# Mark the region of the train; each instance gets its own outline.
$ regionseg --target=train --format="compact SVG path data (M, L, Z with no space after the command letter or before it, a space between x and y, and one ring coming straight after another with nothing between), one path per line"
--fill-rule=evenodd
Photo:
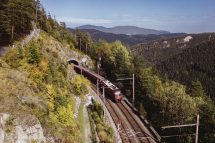
M74 70L78 73L83 75L84 76L94 84L97 84L98 81L100 86L101 85L105 88L105 92L108 96L111 99L116 102L120 102L122 100L123 96L121 90L116 86L112 83L103 77L98 74L95 73L83 67L78 65L74 65Z

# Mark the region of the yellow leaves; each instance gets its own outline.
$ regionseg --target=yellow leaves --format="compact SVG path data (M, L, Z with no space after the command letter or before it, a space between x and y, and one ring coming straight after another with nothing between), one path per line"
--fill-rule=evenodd
M49 97L48 102L47 100L47 104L49 111L53 111L55 106L54 103L54 98L53 97Z
M54 95L55 91L53 85L49 84L46 85L46 86L48 94L50 95Z
M53 86L53 85L47 84L49 85L46 85L48 95L49 94L47 98L47 103L49 111L53 111L55 106L54 101L54 97L56 93L55 94L55 90Z
M18 68L19 56L18 58L18 53L17 49L11 49L6 55L4 58L6 62L7 63L11 66L16 68L17 66Z
M58 123L57 115L53 112L49 112L49 119L52 124L54 124Z
M73 112L74 108L73 101L71 98L72 97L64 97L65 96L58 93L58 95L55 90L57 89L53 86L54 85L49 84L47 85L46 86L47 92L49 95L47 99L48 108L50 113L49 117L51 118L52 122L58 123L59 122L63 124L65 126L69 126L74 121L73 116ZM56 99L59 99L59 97L63 97L65 98L68 103L69 104L62 105L64 104L60 105L59 103L57 103Z
M71 102L67 105L69 106L58 106L56 110L57 111L49 111L49 118L52 123L55 124L61 123L62 125L66 127L69 126L73 125L74 124L73 111L73 104L72 106Z
M77 75L73 78L72 83L76 83L78 85L76 86L81 86L82 84L89 85L90 85L90 82L82 76L78 75Z
M75 93L79 96L83 97L84 94L87 94L87 91L86 86L91 84L90 83L90 82L83 77L84 76L77 75L72 79L71 84Z
M37 67L33 65L32 64L31 69L28 70L30 70L29 73L30 71L30 76L36 83L40 83L41 79L42 81L43 72L39 69L37 68L39 67Z
M60 122L67 126L68 126L74 122L73 115L73 111L68 108L68 107L61 106L57 108L57 117L59 121Z
M43 58L40 62L40 66L41 70L45 71L44 72L48 70L49 66L48 68L48 60L44 59Z

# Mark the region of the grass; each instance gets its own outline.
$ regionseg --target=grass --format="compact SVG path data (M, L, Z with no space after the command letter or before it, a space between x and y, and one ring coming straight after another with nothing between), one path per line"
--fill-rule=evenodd
M97 132L99 139L101 142L112 143L113 143L113 133L112 129L109 125L105 124L104 120L102 119L104 119L103 112L103 107L97 102L93 100L93 105L92 105L88 108L89 116L90 116L91 130L92 134L94 134L94 132ZM96 142L96 138L95 136L91 136L93 137L91 138L93 143ZM96 130L92 130L94 126L93 125L95 122Z
M87 109L89 117L90 124L91 132L91 139L92 143L97 143L96 134L96 132L94 128L94 122L92 118L92 114L91 116L92 112L91 109L88 107Z
M82 143L86 143L85 132L85 124L84 117L83 113L84 103L81 103L79 109L78 116L79 124L81 133L81 137L80 135L81 138L80 137L81 142Z

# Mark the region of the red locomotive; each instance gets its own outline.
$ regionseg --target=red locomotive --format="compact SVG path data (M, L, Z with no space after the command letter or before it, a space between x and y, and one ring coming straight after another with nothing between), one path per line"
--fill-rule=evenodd
M98 80L101 85L105 87L105 90L108 96L117 102L121 101L122 99L122 94L119 88L117 87L109 81L107 80L103 77L93 72L88 70L88 69L81 67L77 65L74 65L74 70L78 73L83 75L89 79L92 83L96 84Z

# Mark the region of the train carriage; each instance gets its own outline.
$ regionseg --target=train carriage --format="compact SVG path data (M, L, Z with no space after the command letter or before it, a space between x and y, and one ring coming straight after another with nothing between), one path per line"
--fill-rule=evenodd
M98 80L101 85L105 87L105 90L108 96L117 102L121 101L122 97L122 94L119 88L117 87L109 81L107 80L103 77L93 72L88 70L88 69L81 67L77 65L74 65L74 68L77 73L81 74L91 81L92 83L96 84Z

